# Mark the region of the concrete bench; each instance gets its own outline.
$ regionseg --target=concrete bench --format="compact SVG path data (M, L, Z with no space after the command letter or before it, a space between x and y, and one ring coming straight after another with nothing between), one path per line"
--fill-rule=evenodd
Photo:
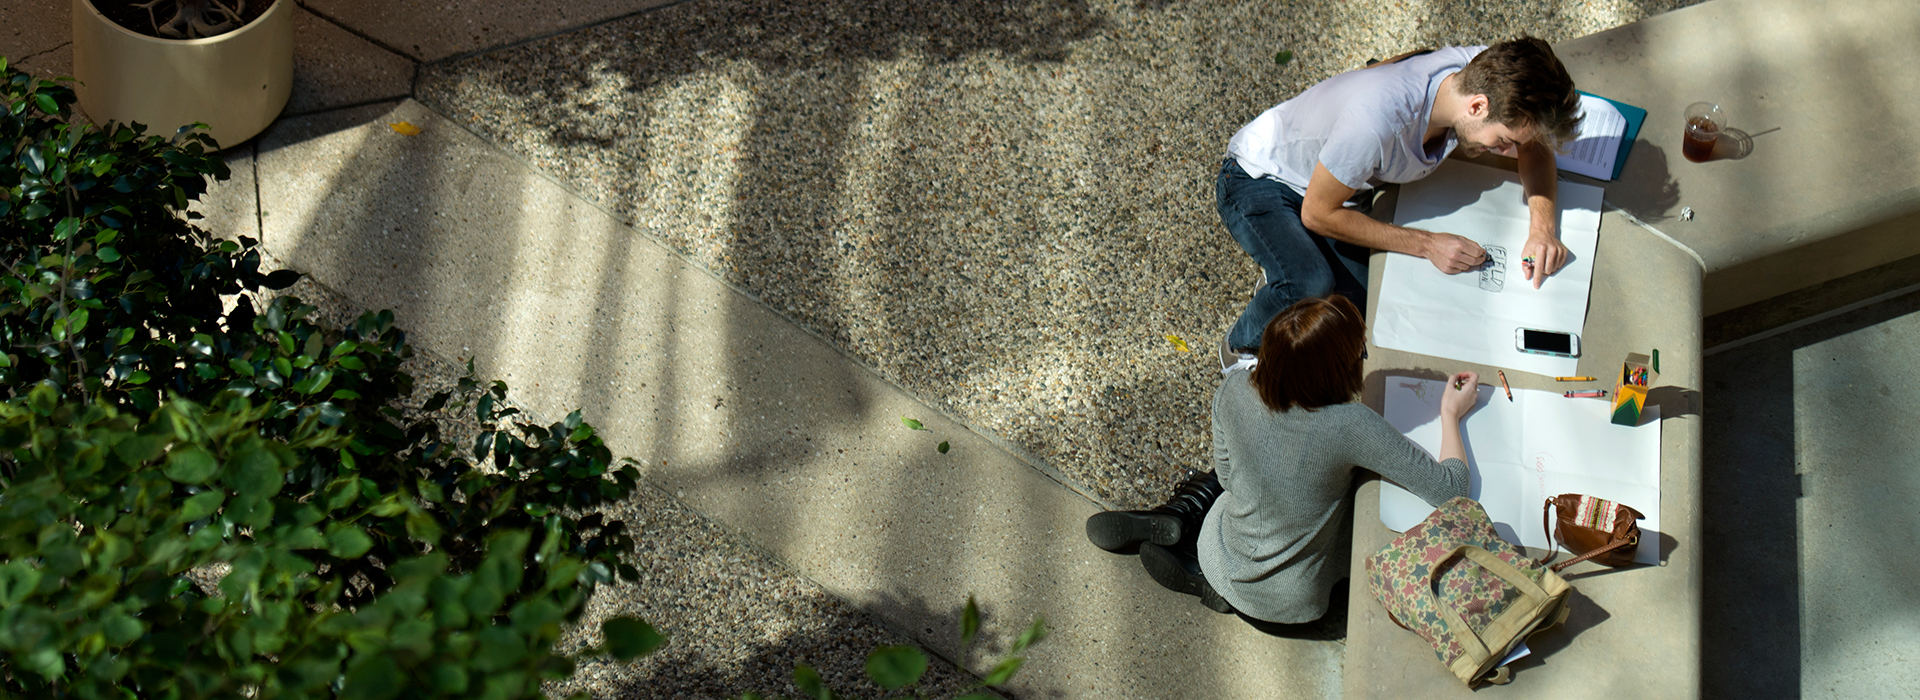
M1919 5L1909 0L1817 3L1782 0L1717 0L1558 45L1556 49L1582 89L1645 107L1650 115L1618 182L1609 182L1588 318L1579 373L1607 377L1626 353L1658 347L1664 369L1651 401L1662 406L1663 565L1616 571L1585 563L1567 571L1576 595L1567 628L1538 636L1532 656L1516 662L1516 682L1471 692L1443 669L1422 640L1392 624L1365 588L1363 560L1396 536L1379 523L1377 480L1361 486L1355 510L1353 581L1343 690L1349 698L1528 697L1696 698L1700 693L1702 543L1700 537L1702 319L1708 315L1758 314L1788 296L1920 254L1920 95ZM1720 103L1732 129L1708 163L1690 163L1678 155L1683 110L1695 100ZM1494 368L1375 348L1368 363L1367 403L1380 409L1387 376L1475 369L1488 376ZM1549 378L1510 373L1517 388L1558 389ZM1379 289L1379 254L1372 289Z
M1732 311L1920 253L1920 135L1920 4L1905 0L1810 2L1803 0L1716 0L1561 44L1555 48L1582 89L1645 107L1650 116L1618 182L1607 183L1607 200L1694 252L1704 273L1702 312L1708 316ZM1734 132L1718 145L1715 161L1691 163L1678 155L1683 109L1696 100L1720 103ZM1679 218L1682 207L1693 211L1690 221Z

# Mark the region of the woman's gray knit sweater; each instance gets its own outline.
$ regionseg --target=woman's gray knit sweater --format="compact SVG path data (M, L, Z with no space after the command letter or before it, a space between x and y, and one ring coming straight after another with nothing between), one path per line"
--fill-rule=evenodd
M1311 621L1325 614L1332 585L1347 574L1349 565L1352 470L1370 469L1436 506L1456 496L1468 496L1469 468L1457 458L1438 463L1371 409L1357 403L1274 412L1262 402L1245 369L1227 375L1212 404L1215 472L1226 490L1205 517L1197 548L1198 560L1210 584L1241 613L1270 622L1295 623Z

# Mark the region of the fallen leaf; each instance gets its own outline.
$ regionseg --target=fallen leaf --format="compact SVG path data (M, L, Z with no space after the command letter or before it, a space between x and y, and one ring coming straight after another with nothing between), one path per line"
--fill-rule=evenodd
M390 128L397 133L408 136L416 135L422 132L420 128L405 121L390 124Z
M1287 65L1294 57L1293 52L1289 50L1283 50L1275 54L1274 59L1276 65L1283 66Z
M912 430L926 430L922 422L920 421L902 416L901 421L906 427Z
M941 454L945 454L949 452L950 448L949 442L943 441L937 445L937 451Z
M1169 334L1164 336L1179 352L1191 352L1190 348L1184 340L1177 336Z

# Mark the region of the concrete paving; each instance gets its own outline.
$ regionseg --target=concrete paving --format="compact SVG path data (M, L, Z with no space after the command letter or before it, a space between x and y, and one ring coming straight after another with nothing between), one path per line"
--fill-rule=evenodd
M1042 614L1056 631L1020 679L1021 694L1117 697L1247 697L1276 689L1296 698L1335 695L1339 647L1330 643L1274 638L1159 589L1130 558L1110 555L1086 543L1081 524L1100 508L999 444L923 403L740 292L418 103L406 102L282 120L259 143L260 204L267 247L275 256L368 308L390 308L406 320L416 346L444 357L475 357L481 376L504 378L536 415L557 416L579 406L617 452L643 461L651 479L690 506L723 522L828 589L953 659L952 608L972 594L1003 619ZM403 120L424 130L405 136L390 127ZM901 418L923 420L926 431L908 430Z
M393 50L418 61L434 61L573 29L672 3L679 0L581 0L566 2L499 2L495 0L400 0L377 2L358 0L304 0L303 6L363 33Z
M1920 471L1914 470L1920 447L1910 426L1920 423L1920 370L1913 361L1920 343L1920 293L1893 299L1708 358L1705 437L1708 466L1704 502L1708 541L1704 620L1708 642L1702 666L1708 697L1771 698L1914 697L1920 685L1920 604L1910 592L1920 573L1920 558L1913 554L1914 533L1920 531Z

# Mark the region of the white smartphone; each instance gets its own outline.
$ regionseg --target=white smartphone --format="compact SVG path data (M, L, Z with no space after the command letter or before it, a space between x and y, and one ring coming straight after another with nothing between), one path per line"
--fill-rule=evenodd
M1564 357L1578 357L1580 353L1579 336L1564 332L1525 328L1518 328L1516 332L1516 349L1525 353Z

